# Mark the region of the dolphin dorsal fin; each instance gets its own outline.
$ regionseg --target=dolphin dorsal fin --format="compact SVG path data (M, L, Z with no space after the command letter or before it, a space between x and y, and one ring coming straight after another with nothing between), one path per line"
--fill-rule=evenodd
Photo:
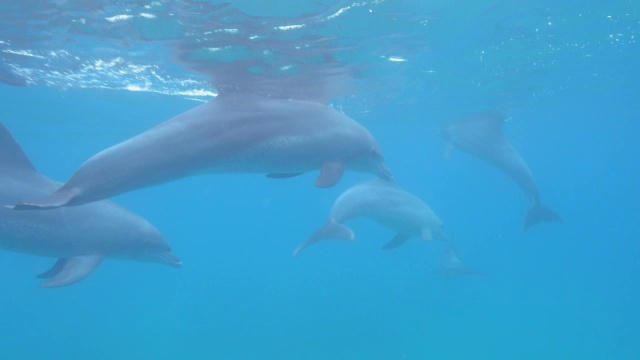
M4 124L0 123L0 174L4 174L8 171L17 171L38 172L35 168L20 146L13 137Z

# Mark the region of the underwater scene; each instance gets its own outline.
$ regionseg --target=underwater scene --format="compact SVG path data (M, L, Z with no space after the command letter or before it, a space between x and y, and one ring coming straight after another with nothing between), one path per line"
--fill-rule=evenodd
M633 1L428 0L321 1L101 0L0 1L0 281L0 357L4 359L640 359L640 231L640 96L640 3Z

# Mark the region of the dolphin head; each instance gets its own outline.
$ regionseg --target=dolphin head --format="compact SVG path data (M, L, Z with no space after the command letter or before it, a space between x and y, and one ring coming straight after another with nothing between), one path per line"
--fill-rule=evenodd
M179 258L172 253L170 244L159 230L149 223L145 221L140 230L130 241L130 245L126 251L125 257L132 258L141 261L147 261L165 264L175 267L180 267L182 264Z
M374 174L380 178L389 181L393 181L393 174L386 164L380 148L376 143L368 148L366 154L353 164L354 170L361 172Z

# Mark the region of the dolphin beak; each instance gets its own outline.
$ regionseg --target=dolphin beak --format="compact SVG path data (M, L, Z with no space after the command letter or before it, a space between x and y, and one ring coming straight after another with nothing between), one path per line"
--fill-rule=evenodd
M169 251L166 252L158 253L156 259L157 261L170 266L175 267L177 268L182 266L182 263L179 258Z

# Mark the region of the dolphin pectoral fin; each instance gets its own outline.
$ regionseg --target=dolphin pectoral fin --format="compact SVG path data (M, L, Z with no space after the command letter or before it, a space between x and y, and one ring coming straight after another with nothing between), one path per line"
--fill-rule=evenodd
M80 193L77 189L61 189L46 197L37 200L20 203L12 206L4 206L7 208L14 210L35 210L59 208L68 204Z
M387 250L393 249L398 247L404 244L410 237L411 236L403 233L398 233L393 239L382 247L382 249Z
M303 250L308 247L322 240L329 239L340 239L349 241L353 241L355 235L351 229L341 224L339 224L333 221L329 221L329 222L312 234L310 238L304 243L297 248L293 253L294 256L298 254Z
M431 231L431 230L424 228L426 229L422 229L421 234L421 238L426 241L432 241L433 239L433 234Z
M304 174L302 173L273 173L265 175L269 178L276 179L282 179L294 177Z
M82 280L91 274L101 263L104 259L104 256L100 255L83 255L64 259L60 259L59 262L64 262L61 264L56 263L52 269L41 275L42 276L51 276L51 279L41 284L41 287L51 288L70 285Z
M337 162L333 162L327 161L322 164L320 175L317 179L315 184L317 187L324 188L332 187L339 182L343 175L345 167L343 163Z
M44 279L48 279L53 277L57 275L64 267L68 259L64 258L59 258L52 268L45 272L37 276L37 278Z
M544 222L562 222L561 217L553 210L542 205L537 201L532 208L528 212L525 218L523 230L526 231L533 226L539 223Z

